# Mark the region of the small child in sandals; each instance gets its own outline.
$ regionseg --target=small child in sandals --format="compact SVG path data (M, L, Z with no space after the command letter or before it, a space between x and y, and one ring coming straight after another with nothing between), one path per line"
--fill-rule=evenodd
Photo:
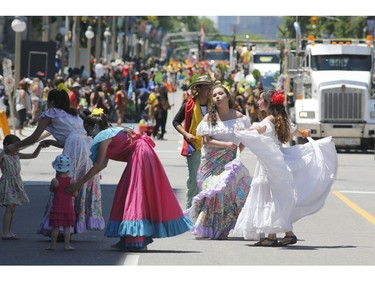
M69 156L62 154L57 156L55 160L51 163L56 172L56 176L52 180L50 186L50 191L54 193L54 197L49 218L49 226L52 226L51 241L50 246L46 250L55 251L57 239L59 232L61 226L64 231L64 251L71 251L75 249L70 244L70 227L75 226L75 214L72 197L78 196L75 194L70 194L66 193L65 188L71 184L71 178L69 175L70 168L71 168Z

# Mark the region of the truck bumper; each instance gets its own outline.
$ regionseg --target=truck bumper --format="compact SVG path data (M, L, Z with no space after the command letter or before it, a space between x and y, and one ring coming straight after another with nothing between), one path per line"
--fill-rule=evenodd
M298 124L298 128L302 129L310 129L312 138L318 138L316 139L332 136L334 142L336 146L363 146L367 143L372 144L374 143L375 135L375 124L361 124L329 123L321 123L319 124Z

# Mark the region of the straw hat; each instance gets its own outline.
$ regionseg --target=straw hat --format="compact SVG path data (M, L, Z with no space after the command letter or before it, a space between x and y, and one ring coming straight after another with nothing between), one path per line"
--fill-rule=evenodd
M203 76L199 76L196 81L190 84L188 88L192 90L192 91L196 91L198 90L197 87L201 85L207 85L211 86L213 85L213 81L211 79L208 75L201 75Z

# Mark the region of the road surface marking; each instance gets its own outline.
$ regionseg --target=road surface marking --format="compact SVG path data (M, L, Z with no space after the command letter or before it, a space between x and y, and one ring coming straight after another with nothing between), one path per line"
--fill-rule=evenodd
M123 265L126 266L134 266L138 265L138 263L140 255L132 254L126 254L126 255Z
M360 207L350 200L345 196L341 193L336 191L332 193L343 201L346 204L356 212L370 222L370 223L375 224L375 217Z
M345 193L360 194L375 194L375 192L373 191L340 191L340 193Z

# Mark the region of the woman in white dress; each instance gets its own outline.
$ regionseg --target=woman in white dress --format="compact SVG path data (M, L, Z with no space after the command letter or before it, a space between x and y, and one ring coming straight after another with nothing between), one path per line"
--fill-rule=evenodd
M337 173L337 155L335 146L330 137L325 138L315 141L309 137L311 132L303 130L297 130L290 121L284 106L284 94L272 91L262 92L258 103L260 109L264 115L258 126L258 132L247 130L238 131L237 136L244 145L252 151L257 158L257 162L250 191L245 204L238 218L234 231L234 235L239 235L248 240L267 234L269 235L253 245L257 246L284 246L297 243L297 238L293 231L293 223L301 218L319 211L323 206ZM289 141L292 135L307 137L309 142L305 144L286 147L282 145ZM276 234L285 232L284 238L279 242ZM258 133L264 130L262 134Z
M212 99L213 103L212 107L197 127L197 135L202 136L203 142L201 161L198 171L197 180L200 193L193 198L192 205L189 209L185 210L184 214L195 223L191 231L197 237L222 240L227 238L230 230L234 227L235 223L248 194L251 181L250 173L240 160L238 153L238 147L241 152L244 147L238 140L235 135L236 129L244 129L250 127L250 123L247 117L232 108L232 103L229 92L220 82L216 82L212 89Z
M7 146L6 149L14 151L23 147L31 145L38 141L44 131L51 133L56 140L50 139L43 141L46 147L52 145L63 149L63 153L69 156L73 166L70 170L70 175L74 181L80 178L89 171L93 164L90 158L90 151L92 140L87 134L83 125L83 119L78 115L76 110L71 108L68 94L63 88L63 83L59 83L58 88L51 90L48 94L47 105L48 109L41 114L37 127L31 135L18 143ZM98 174L85 183L78 196L74 198L74 204L76 215L76 224L72 233L81 233L90 230L104 230L105 224L102 212L100 183ZM51 228L48 224L50 211L53 199L53 194L52 192L50 198L47 204L43 220L38 229L38 233L43 235L50 236L51 232Z

